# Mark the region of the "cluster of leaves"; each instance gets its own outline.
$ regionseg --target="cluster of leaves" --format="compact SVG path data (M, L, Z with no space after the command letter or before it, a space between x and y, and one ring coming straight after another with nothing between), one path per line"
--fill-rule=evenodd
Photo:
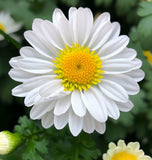
M13 159L18 160L22 159L23 160L47 160L45 159L54 160L88 160L97 159L101 154L100 150L98 149L97 148L95 143L91 137L91 136L84 133L82 133L79 136L74 138L69 132L68 129L66 129L57 132L55 128L51 128L46 130L42 128L38 121L34 121L30 120L25 116L21 117L20 117L18 122L19 124L15 126L14 131L23 137L23 142L15 151L8 155L4 156L0 156L4 160L11 160Z

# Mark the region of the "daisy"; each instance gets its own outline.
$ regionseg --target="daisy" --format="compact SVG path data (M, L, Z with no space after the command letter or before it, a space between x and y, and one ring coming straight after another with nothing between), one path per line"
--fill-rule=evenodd
M13 33L18 31L21 27L21 23L16 23L11 17L9 13L1 11L0 14L0 29L11 36L18 40L18 37L15 35ZM4 38L1 34L0 36L0 40L3 40Z
M21 56L10 59L10 65L14 68L9 72L10 78L23 83L12 90L12 95L20 97L25 97L25 106L33 106L30 113L30 117L33 119L41 119L42 125L44 128L48 128L54 125L58 129L63 129L67 123L71 132L76 137L82 130L88 133L91 133L95 130L102 134L105 130L105 123L107 120L108 116L118 120L121 111L127 112L134 106L129 99L128 95L135 95L140 91L137 82L143 79L144 75L143 71L139 69L142 64L140 60L135 58L137 53L134 49L127 48L127 44L129 43L129 38L124 35L120 35L120 26L118 22L111 23L109 13L102 13L94 23L92 13L89 8L77 8L71 7L69 10L69 16L68 20L60 9L55 9L53 16L53 23L47 20L35 19L32 26L32 30L26 31L24 35L26 39L31 45L32 47L27 46L22 48L20 51Z
M124 141L123 140L119 140L117 144L117 147L114 143L110 143L109 146L109 148L106 154L103 154L103 160L150 160L152 159L148 156L144 155L144 154L143 150L139 149L140 148L140 144L137 142L131 142L126 145Z

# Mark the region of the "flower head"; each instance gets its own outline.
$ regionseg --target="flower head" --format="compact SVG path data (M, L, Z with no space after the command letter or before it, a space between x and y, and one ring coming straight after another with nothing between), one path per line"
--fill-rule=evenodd
M118 22L111 23L109 13L102 13L94 22L92 13L90 9L81 7L77 9L72 6L69 10L69 19L66 18L60 9L55 9L53 16L53 23L47 20L35 19L32 26L32 31L26 31L24 35L27 40L33 47L23 47L20 51L21 56L10 59L10 63L13 68L8 74L12 77L10 78L23 83L12 90L13 95L21 97L25 97L25 105L30 106L34 105L31 110L30 115L31 119L41 119L43 127L48 128L53 125L58 129L64 128L66 124L69 124L70 131L75 137L83 130L88 133L91 133L95 130L100 133L104 133L105 129L105 123L108 117L108 116L118 120L121 111L127 112L134 106L129 99L128 95L133 95L139 93L139 87L137 82L143 79L144 75L143 71L139 69L142 64L140 60L136 58L136 51L126 47L129 41L128 37L124 35L120 36L120 26Z
M11 34L17 31L21 28L21 23L16 23L11 17L9 13L1 11L0 14L0 29L6 33L10 35L13 35ZM3 40L4 38L1 34L0 36L0 40Z
M20 136L18 134L9 132L10 131L4 131L0 132L0 155L4 155L9 153L13 151L21 142L22 141Z
M143 150L139 149L140 148L140 144L137 142L131 142L126 145L124 141L123 140L119 140L117 144L117 147L114 143L110 143L109 146L109 148L106 154L103 155L103 160L150 160L152 159L148 156L144 155L144 154Z

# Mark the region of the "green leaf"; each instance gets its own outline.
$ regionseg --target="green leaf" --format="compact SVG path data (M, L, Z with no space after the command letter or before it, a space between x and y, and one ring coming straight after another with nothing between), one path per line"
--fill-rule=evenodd
M138 30L138 35L139 33L140 38L145 39L148 37L151 37L152 39L152 26L151 28L152 24L152 15L148 15L150 16L147 16L141 19L141 21L139 22L137 30Z
M117 0L116 5L115 7L118 14L118 15L122 15L127 14L128 11L129 13L129 9L130 11L132 7L136 4L137 0Z
M36 140L33 138L31 138L28 142L27 147L26 145L26 150L24 152L22 156L23 160L45 160L38 154L41 153L46 154L48 153L47 144L48 146L48 141L46 139Z
M111 121L108 121L107 126L106 132L105 133L105 137L108 142L115 141L119 139L125 139L126 133L127 135L127 128L126 128L123 126L119 124L115 124L110 122Z
M78 2L78 0L62 0L63 3L69 6L76 6Z
M123 125L127 127L132 125L133 123L134 118L133 115L129 112L121 112L119 119L118 118L117 123L123 124Z
M32 120L30 120L25 116L21 117L20 117L18 121L19 125L16 125L14 129L14 131L21 135L26 137L27 136L33 135L32 134L34 130L34 125Z
M143 1L145 2L141 2L139 3L139 7L137 13L138 15L143 17L146 16L151 15L152 13L152 1L150 2Z
M94 2L96 6L98 6L102 4L103 2L103 0L95 0Z
M141 89L139 93L137 95L129 97L131 98L129 99L133 102L134 106L132 110L131 111L132 113L137 114L145 112L147 108L146 109L147 106L145 102L145 98L146 96L144 90Z

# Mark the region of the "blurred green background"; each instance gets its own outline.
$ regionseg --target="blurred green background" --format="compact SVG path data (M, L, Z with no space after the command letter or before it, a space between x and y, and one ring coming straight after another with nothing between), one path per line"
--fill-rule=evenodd
M96 16L103 12L110 12L112 22L117 21L121 24L121 34L125 34L129 36L130 40L129 47L136 49L138 53L137 57L141 59L143 63L142 69L143 69L146 75L144 80L140 82L141 90L139 94L135 96L130 96L130 98L134 104L134 108L130 112L126 113L121 113L120 117L117 121L109 118L107 125L107 129L104 135L100 135L96 133L92 134L92 136L101 152L104 153L107 149L107 144L112 141L116 141L119 139L123 139L127 142L134 141L139 141L142 147L146 154L152 156L152 62L150 63L144 55L143 51L147 50L152 53L152 1L126 0L4 0L0 0L0 11L3 10L8 11L15 20L23 23L22 29L17 33L22 40L22 46L28 45L23 36L25 30L31 29L31 25L34 18L39 17L43 19L51 20L53 10L56 8L60 8L65 14L67 17L69 7L74 6L79 7L81 6L90 8L95 16ZM7 40L2 40L4 41L0 41L0 130L8 130L13 131L14 125L16 124L19 117L26 114L28 117L29 109L24 106L24 100L21 98L12 97L11 93L11 89L17 85L17 82L13 81L8 75L8 71L10 70L9 62L10 58L19 55L19 51ZM55 131L59 134L64 135L64 131Z

